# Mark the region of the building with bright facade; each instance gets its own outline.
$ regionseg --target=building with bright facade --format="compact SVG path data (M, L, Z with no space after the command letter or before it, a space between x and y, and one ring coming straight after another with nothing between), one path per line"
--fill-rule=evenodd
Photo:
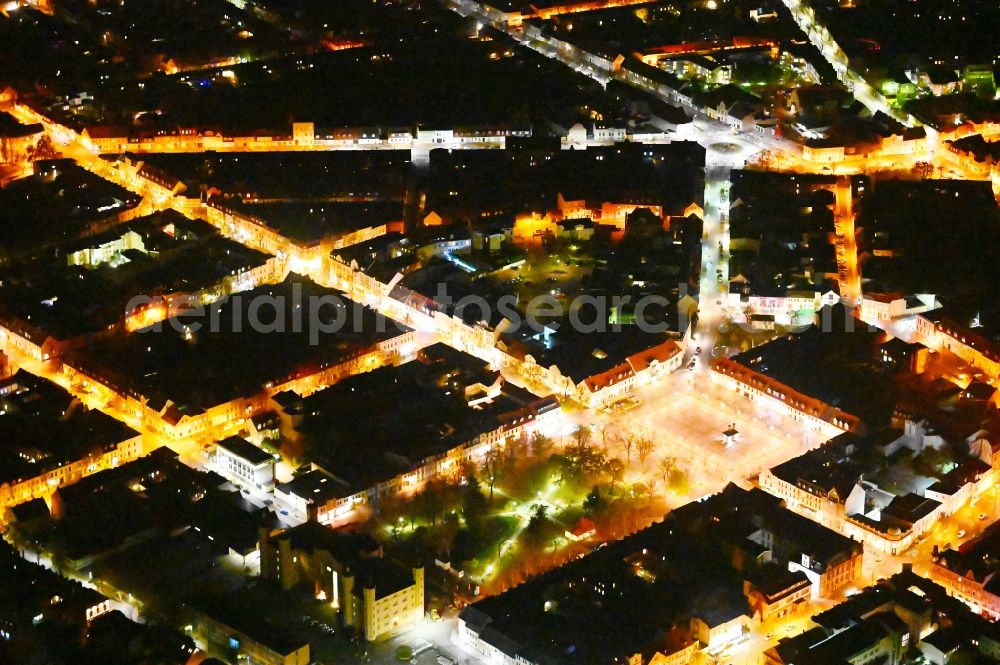
M514 665L567 662L625 662L635 665L680 665L718 656L767 620L802 613L814 599L830 597L859 578L863 559L862 545L783 508L779 500L758 489L747 491L730 484L721 492L674 510L665 520L512 589L469 606L459 614L459 638L465 646L486 661Z
M235 479L240 483L247 485L262 491L270 491L274 484L275 457L241 437L237 436L231 436L217 443L215 455L215 467L224 474Z

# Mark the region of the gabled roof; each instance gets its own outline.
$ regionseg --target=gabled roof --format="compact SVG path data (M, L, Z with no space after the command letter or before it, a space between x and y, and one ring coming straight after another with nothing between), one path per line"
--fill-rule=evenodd
M122 126L99 126L95 125L85 127L83 131L88 138L95 139L118 138L127 139L129 135L129 128Z
M669 340L659 345L651 348L628 357L627 361L633 371L637 373L647 368L654 362L663 363L669 360L683 351L679 344L672 340Z

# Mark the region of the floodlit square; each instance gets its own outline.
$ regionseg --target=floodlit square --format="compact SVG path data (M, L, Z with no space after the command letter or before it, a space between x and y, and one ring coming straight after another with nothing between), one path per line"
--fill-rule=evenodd
M0 663L159 665L938 665L997 662L1000 652L1000 244L1000 4L978 0L537 0L2 0L0 20Z

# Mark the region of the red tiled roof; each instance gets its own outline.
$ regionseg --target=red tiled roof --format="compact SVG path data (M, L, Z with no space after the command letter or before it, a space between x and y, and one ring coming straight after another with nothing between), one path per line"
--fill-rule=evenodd
M835 425L853 433L860 428L860 419L856 416L841 410L820 400L799 392L772 378L757 372L733 360L726 358L720 358L712 361L712 369L783 402L798 411L832 424L835 419L844 425Z
M663 363L682 352L681 346L672 340L668 340L662 344L632 355L627 360L633 371L637 373L645 369L655 361Z
M890 303L904 297L903 293L895 292L890 292L886 293L864 293L864 299L873 300L877 302Z

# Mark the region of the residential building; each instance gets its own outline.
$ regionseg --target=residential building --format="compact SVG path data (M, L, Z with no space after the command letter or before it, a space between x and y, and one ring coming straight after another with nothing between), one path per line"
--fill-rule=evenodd
M877 662L892 665L910 662L910 655L917 651L929 662L937 663L991 661L997 640L996 626L963 606L936 583L913 573L910 564L904 564L903 571L870 586L830 609L815 615L809 628L799 636L779 638L779 644L765 652L763 662L767 665L789 665L803 663L811 665L858 665Z
M959 548L951 548L937 554L930 568L930 579L941 585L953 596L970 606L974 612L983 614L994 620L1000 619L1000 590L995 579L998 571L997 554L1000 550L1000 523L992 525L972 541Z
M994 379L1000 377L1000 351L992 340L977 329L954 320L941 310L929 313L922 313L915 317L915 338L933 349L949 351Z
M5 112L0 112L0 163L15 164L23 161L38 143L42 135L44 127L38 123L27 125L20 124L11 116Z
M861 424L859 417L789 387L781 382L755 371L735 360L724 358L712 360L713 380L737 393L752 402L760 402L807 423L822 436L833 436L842 431L853 431L859 428Z
M751 285L746 279L739 275L730 281L730 289L726 302L729 307L755 315L773 316L776 323L787 325L796 325L813 322L816 313L825 307L832 306L840 301L840 296L832 290L819 287L812 289L794 289L780 290L769 293Z
M820 594L831 595L860 575L861 545L784 509L781 501L758 489L748 491L731 484L721 492L672 511L665 520L513 588L467 607L459 614L459 635L464 645L486 661L512 665L623 662L650 665L691 663L702 651L711 658L742 639L762 621L798 612Z
M915 455L927 448L941 447L944 441L923 421L906 420L905 430L886 428L862 435L847 433L834 438L815 450L762 472L759 478L760 487L784 500L791 510L887 554L896 554L908 548L920 537L931 530L939 519L953 513L994 481L993 469L983 456L992 461L992 445L978 432L960 445L968 447L968 456L956 461L949 471L918 493L909 492L898 495L885 491L865 476L875 476L874 470L861 461Z
M356 515L355 511L357 504L366 504L366 496L353 490L347 482L336 477L321 468L316 468L300 474L290 481L277 485L274 490L276 503L289 508L293 514L300 519L317 520L324 524L341 523Z
M544 431L560 416L559 402L553 397L541 398L504 380L488 363L438 342L419 351L415 360L392 367L384 367L346 378L303 399L297 394L276 395L276 412L301 435L322 432L343 442L336 456L315 459L312 470L276 487L275 499L299 519L313 519L328 525L341 525L364 518L371 511L378 511L381 500L415 494L433 479L459 479L466 464L480 464L489 450L523 440L535 431ZM362 424L353 416L360 408L373 415ZM455 394L462 395L463 409L455 411Z
M897 665L902 662L902 636L899 631L901 622L890 614L884 619L880 617L861 622L847 630L831 633L820 628L814 628L794 638L785 638L775 647L765 652L765 665L790 665L807 662L811 665L832 665L842 663L854 665L863 665L876 662Z
M51 495L57 489L74 483L90 475L126 464L140 457L149 451L145 437L111 417L83 405L72 395L57 385L19 369L14 375L0 380L0 437L9 443L0 452L0 506L10 506Z
M747 579L744 583L744 592L752 609L760 622L766 622L792 615L801 611L806 605L812 594L812 582L803 571L792 572L786 571L776 575L770 575L763 579L752 581Z
M95 618L112 611L112 602L101 594L74 581L70 581L39 565L22 559L15 550L0 540L0 640L8 641L17 639L34 626L45 624L61 625L73 631L83 631Z
M639 662L648 665L687 665L693 661L698 650L699 643L692 638L689 630L682 626L678 626L666 632L661 642L651 647L652 655L646 657L642 654L636 654L640 658ZM633 662L634 657L629 662Z

